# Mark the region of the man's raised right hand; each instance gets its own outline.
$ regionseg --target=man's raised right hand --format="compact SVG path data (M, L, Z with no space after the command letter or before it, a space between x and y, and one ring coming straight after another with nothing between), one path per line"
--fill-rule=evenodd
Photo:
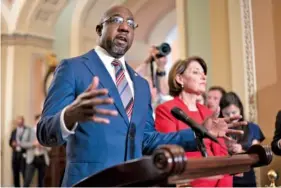
M117 116L118 112L116 110L100 109L96 107L99 105L113 104L114 100L111 98L105 97L107 98L99 98L99 96L104 96L108 94L108 90L106 89L97 89L99 83L99 79L98 77L94 77L92 82L86 90L82 93L68 106L66 108L64 116L64 119L66 127L70 130L72 129L76 122L94 121L94 122L107 124L110 122L108 118L97 117L100 115Z

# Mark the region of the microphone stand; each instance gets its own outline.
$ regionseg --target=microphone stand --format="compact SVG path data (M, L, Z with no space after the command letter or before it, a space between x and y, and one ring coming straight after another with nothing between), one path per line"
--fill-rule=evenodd
M203 141L204 136L200 133L196 131L195 133L196 139L197 144L198 148L200 151L203 157L206 157L204 158L208 157L208 156L205 145Z

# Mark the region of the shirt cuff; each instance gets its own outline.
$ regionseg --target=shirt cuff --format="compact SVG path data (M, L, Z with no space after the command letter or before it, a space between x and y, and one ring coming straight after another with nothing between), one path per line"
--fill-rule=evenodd
M76 129L78 125L78 123L77 121L71 130L69 130L66 126L64 120L64 116L66 108L66 106L62 111L60 117L60 125L62 133L62 136L65 141L70 135L74 134Z
M279 139L279 141L277 142L277 146L280 150L281 148L281 139Z

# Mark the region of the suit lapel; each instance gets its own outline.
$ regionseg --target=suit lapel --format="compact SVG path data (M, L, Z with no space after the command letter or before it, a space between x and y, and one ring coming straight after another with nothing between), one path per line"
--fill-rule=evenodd
M22 141L26 131L26 127L24 125L23 130L19 137L19 141Z
M21 138L21 141L32 141L31 138L31 134L32 128L28 127L25 127Z
M100 85L109 90L109 91L108 95L114 99L114 104L121 115L124 119L127 124L129 125L129 121L122 102L115 84L107 70L95 51L93 50L92 50L83 57L85 57L89 60L88 61L84 61L85 64L94 76L98 76L99 78Z
M143 88L140 84L142 80L140 76L129 66L126 64L127 69L129 73L131 80L132 78L134 89L134 102L133 111L131 119L131 122L134 122L135 124L139 124L138 123L142 117L140 114L141 114L143 105L143 100L140 100L145 96L141 96L142 93L144 93L140 90Z

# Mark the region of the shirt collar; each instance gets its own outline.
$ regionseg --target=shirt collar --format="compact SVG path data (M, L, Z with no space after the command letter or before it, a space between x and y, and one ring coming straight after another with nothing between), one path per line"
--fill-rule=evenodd
M105 49L99 46L96 46L95 49L96 52L100 58L103 62L104 63L113 62L113 60L117 59L113 57L105 50ZM118 59L121 63L123 67L127 67L125 65L125 58L123 55L122 57Z
M18 130L23 130L24 128L24 126L20 126L22 127L17 127Z

